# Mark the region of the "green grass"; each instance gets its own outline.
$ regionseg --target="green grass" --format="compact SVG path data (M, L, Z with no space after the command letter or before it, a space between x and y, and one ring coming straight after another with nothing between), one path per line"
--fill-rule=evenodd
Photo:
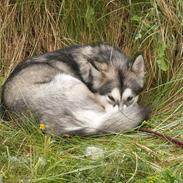
M2 0L0 3L0 79L2 83L19 61L27 57L56 49L62 47L77 44L83 44L99 42L108 42L122 49L128 55L132 58L140 52L144 53L146 69L146 86L142 96L143 103L151 104L153 108L152 118L143 125L149 127L162 133L183 139L183 41L183 4L182 0L172 1L160 0L124 1L116 0L112 1L98 0L94 1L90 0L83 1L77 0L63 1L57 0L54 1L44 0L37 1L33 0L28 1L18 0L10 1ZM134 131L124 134L111 135L100 137L89 137L85 138L77 137L53 137L43 134L36 125L33 125L34 119L24 117L22 120L13 119L6 125L0 122L0 182L6 183L23 182L39 182L43 183L66 182L93 182L100 183L104 182L109 183L115 182L160 183L183 183L183 155L182 150L173 144L158 138L150 136L142 132ZM95 146L104 149L104 156L95 160L85 156L85 151L88 146Z

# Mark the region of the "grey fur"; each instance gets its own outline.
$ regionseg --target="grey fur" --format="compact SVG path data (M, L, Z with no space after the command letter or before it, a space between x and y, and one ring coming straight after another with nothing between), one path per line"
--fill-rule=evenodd
M86 135L110 132L118 132L132 129L145 119L146 115L143 108L139 107L137 103L132 104L128 107L124 109L122 107L119 112L112 108L107 112L105 107L110 104L103 100L100 91L101 89L105 90L106 83L110 83L111 90L118 87L121 93L127 83L129 86L131 81L136 87L139 85L137 72L136 78L131 78L132 72L128 67L129 63L128 58L117 49L105 44L99 44L101 45L89 46L79 46L63 49L36 57L31 58L18 65L6 81L3 87L2 100L6 108L11 111L22 112L26 110L30 110L38 116L40 120L45 123L47 132L59 135L66 134L73 134ZM139 78L143 80L142 72ZM111 94L109 90L106 95Z

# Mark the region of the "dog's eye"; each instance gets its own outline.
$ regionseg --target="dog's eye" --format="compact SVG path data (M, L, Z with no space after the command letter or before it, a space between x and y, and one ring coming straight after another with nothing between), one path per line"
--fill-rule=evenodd
M132 100L134 98L131 96L130 95L127 99L128 102Z
M115 102L115 99L110 95L106 96L108 97L108 99L114 102Z

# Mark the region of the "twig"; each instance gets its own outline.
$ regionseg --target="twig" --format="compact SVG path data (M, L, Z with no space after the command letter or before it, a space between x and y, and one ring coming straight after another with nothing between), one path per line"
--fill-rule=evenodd
M140 131L152 134L156 136L160 137L165 140L173 143L177 145L178 147L183 148L183 141L177 139L169 136L167 135L162 134L162 133L155 131L154 131L151 129L145 128L140 129L138 130Z

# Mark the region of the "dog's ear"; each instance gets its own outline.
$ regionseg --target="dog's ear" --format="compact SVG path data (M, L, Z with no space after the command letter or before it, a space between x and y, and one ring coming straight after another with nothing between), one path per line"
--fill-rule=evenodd
M90 61L90 62L83 64L80 65L80 72L84 81L88 86L91 90L96 91L99 86L100 86L102 81L103 81L103 78L108 69L108 67L106 63L102 63L94 61Z
M91 68L89 63L83 63L81 64L80 65L80 72L81 76L85 83L90 83L91 78L92 80L91 72Z
M140 56L137 56L133 63L131 68L133 72L135 72L137 76L139 76L142 80L144 78L145 70L144 63L144 59L142 55L138 55Z
M80 74L81 74L84 81L85 82L89 84L89 83L94 81L95 82L99 81L101 77L102 73L102 69L105 69L104 66L103 67L100 63L94 62L90 62L82 64L80 66Z

